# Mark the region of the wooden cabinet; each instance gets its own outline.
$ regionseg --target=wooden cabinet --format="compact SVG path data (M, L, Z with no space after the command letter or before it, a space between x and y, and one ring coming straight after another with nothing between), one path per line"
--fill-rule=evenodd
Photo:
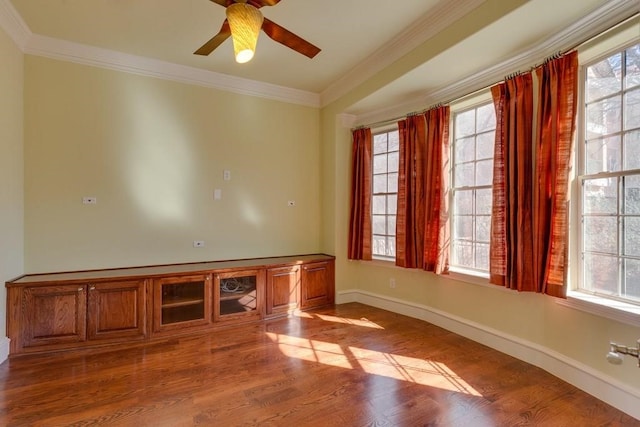
M298 308L298 303L300 299L300 267L297 265L268 269L266 275L266 316L286 315Z
M147 340L213 329L220 326L288 315L299 309L308 309L334 303L334 257L322 254L297 256L210 262L61 273L28 274L6 283L7 291L7 334L10 339L10 356Z
M214 301L214 321L216 322L232 320L242 318L249 318L253 317L260 318L263 316L264 297L264 270L242 270L240 271L234 271L218 273L214 274L214 290L215 294Z
M23 310L21 310L22 321L24 325L23 336L23 347L44 346L82 342L86 340L86 285L61 285L41 287L28 287L23 289Z
M87 331L89 340L98 340L133 338L143 338L147 335L146 314L146 280L130 280L122 281L92 284L88 285L89 290L88 305Z
M325 261L321 262L316 262L302 265L301 284L302 282L300 307L304 309L326 305L334 303L334 261Z
M154 280L153 287L154 302L153 307L154 314L153 318L154 332L156 332L209 325L211 317L211 300L210 275L196 275L162 278Z
M29 286L22 288L10 288L10 301L21 301L21 309L13 312L19 318L9 322L10 336L14 324L23 325L21 338L15 344L25 348L49 347L62 348L90 341L141 339L146 336L146 280L130 280L88 284L61 284L42 286Z

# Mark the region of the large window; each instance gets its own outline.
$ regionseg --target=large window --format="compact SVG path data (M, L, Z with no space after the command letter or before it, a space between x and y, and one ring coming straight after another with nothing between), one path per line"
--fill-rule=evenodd
M453 169L452 192L453 196L452 215L452 223L451 266L467 270L474 270L480 272L489 272L489 246L491 219L492 197L493 158L496 121L493 102L454 114L453 149Z
M640 302L640 43L585 66L584 101L585 125L579 179L581 190L581 252L579 289L603 296L618 298L636 303Z
M373 245L372 252L373 257L394 260L396 252L395 248L397 195L399 156L399 135L397 130L378 133L373 135L373 181L372 214Z

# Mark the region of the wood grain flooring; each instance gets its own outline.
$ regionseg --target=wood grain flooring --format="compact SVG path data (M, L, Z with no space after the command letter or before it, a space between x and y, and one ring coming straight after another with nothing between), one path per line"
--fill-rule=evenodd
M542 370L427 323L360 304L353 303L302 313L297 316L122 349L109 348L91 352L73 352L15 358L0 365L0 425L15 426L227 426L637 426L640 422L549 374Z

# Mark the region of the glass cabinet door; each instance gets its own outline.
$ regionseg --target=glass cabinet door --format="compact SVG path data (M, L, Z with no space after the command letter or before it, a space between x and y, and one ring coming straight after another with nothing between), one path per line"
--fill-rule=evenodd
M216 320L222 320L239 316L261 316L263 303L262 300L264 277L264 272L260 270L233 272L216 274L216 279L214 284L216 295L214 313Z
M208 275L199 275L161 279L155 282L155 299L161 303L155 305L154 327L156 331L173 327L190 326L209 323L210 313L210 293L208 285L210 280Z

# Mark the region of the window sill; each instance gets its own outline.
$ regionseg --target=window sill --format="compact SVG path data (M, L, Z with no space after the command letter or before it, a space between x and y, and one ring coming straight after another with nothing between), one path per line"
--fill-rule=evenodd
M576 291L569 291L566 299L556 298L556 302L561 305L578 310L613 320L633 326L640 327L640 306L604 298Z

